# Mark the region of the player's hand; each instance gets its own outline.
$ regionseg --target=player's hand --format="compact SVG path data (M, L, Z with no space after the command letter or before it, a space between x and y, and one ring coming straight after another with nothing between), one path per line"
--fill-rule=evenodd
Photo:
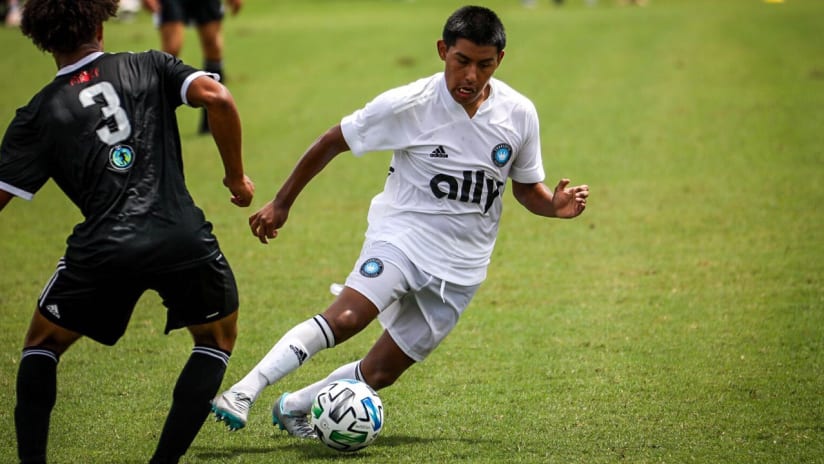
M153 13L157 13L160 11L160 7L159 0L142 0L143 7Z
M275 200L272 200L267 203L256 213L249 217L249 223L252 234L257 237L261 243L267 244L269 239L273 239L277 237L279 227L280 229L287 220L289 211L288 208L282 207L277 204Z
M573 218L579 215L585 210L588 196L589 196L589 189L588 185L582 185L571 187L567 187L571 181L566 178L560 180L555 188L552 203L558 218Z
M237 15L241 8L243 4L243 0L229 0L227 1L229 8L229 9L232 15Z
M254 184L248 176L244 175L242 179L231 182L226 178L222 181L232 194L230 201L234 204L240 207L246 207L250 205L253 198L255 189Z

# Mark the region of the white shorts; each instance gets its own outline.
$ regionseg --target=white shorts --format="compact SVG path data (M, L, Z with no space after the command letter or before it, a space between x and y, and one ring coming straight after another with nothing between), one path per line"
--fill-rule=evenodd
M380 310L378 319L404 353L417 362L426 358L454 328L459 318L473 297L480 285L463 286L447 282L421 270L398 248L387 242L365 243L361 254L352 271L347 278L345 284L365 296Z

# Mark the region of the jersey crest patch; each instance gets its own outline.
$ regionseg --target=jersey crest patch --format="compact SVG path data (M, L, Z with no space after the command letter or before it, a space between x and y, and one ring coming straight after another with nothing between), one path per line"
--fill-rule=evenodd
M512 147L506 143L502 143L495 146L492 151L492 160L495 165L499 167L503 167L508 163L511 158L512 154Z
M384 265L380 259L376 258L369 258L364 262L360 268L360 274L366 277L372 278L376 277L381 274L384 268Z
M109 157L109 168L116 172L124 172L129 170L134 163L135 153L131 147L126 145L116 145L110 150Z

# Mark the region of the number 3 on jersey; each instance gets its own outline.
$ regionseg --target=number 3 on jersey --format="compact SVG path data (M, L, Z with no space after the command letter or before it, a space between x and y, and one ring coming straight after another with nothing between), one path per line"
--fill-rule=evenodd
M93 99L98 95L102 96L105 106L100 107L104 120L114 117L115 128L113 132L109 124L97 130L97 134L100 140L109 145L114 145L128 138L131 133L131 126L125 111L120 105L120 100L113 86L109 82L103 81L82 90L79 94L79 99L84 108L98 103Z

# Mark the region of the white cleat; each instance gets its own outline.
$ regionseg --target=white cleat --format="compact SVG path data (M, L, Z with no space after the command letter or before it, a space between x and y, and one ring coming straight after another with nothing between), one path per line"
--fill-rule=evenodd
M243 393L229 390L214 398L211 403L211 408L215 415L217 421L225 422L230 431L235 431L244 427L247 422L249 410L253 402L250 397Z
M285 430L291 435L300 438L310 438L314 439L318 436L310 424L307 414L288 412L284 410L284 401L289 393L284 393L277 402L273 405L272 416L273 425L277 425L281 430Z

